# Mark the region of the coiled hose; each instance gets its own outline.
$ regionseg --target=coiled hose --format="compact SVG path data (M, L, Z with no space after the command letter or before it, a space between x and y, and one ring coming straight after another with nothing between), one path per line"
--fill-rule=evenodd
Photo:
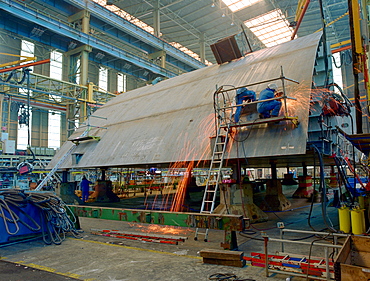
M0 220L3 220L5 231L10 235L17 235L20 230L20 224L21 224L33 232L39 232L41 231L44 242L49 245L53 243L58 245L62 243L67 233L71 233L73 236L78 237L78 233L75 227L76 218L66 204L61 199L51 192L39 192L25 191L17 189L2 189L0 192ZM39 223L23 209L29 204L33 205L39 212L40 216ZM21 214L28 219L21 219L19 214Z

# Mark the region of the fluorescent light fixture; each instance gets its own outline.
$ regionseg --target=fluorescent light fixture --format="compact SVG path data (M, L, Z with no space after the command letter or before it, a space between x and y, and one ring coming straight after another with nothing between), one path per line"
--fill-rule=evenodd
M94 56L98 59L101 59L105 57L105 54L104 54L100 52L99 52Z
M123 68L128 69L132 68L131 67L131 64L127 63L125 63L123 67Z
M235 12L245 8L246 7L250 6L258 2L263 1L261 0L222 0L229 8L232 12Z
M246 21L244 23L261 41L267 47L271 47L291 40L291 36L293 32L293 28L289 27L289 22L285 18L283 14L280 9L276 9L269 12L256 17Z

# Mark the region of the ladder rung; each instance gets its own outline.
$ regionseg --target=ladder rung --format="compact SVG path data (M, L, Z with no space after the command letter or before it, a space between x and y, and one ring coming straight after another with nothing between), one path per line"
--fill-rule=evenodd
M201 213L205 213L210 214L212 212L208 211L201 211Z
M217 142L216 145L220 145L225 144L225 142Z
M224 152L221 151L217 152L216 150L215 154L222 154Z
M212 203L214 201L208 200L203 201L206 203Z
M205 192L213 192L214 194L215 190L208 190Z

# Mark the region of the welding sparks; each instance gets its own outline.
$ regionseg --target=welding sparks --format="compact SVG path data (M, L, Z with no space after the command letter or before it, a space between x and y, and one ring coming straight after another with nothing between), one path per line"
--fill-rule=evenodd
M152 233L174 235L188 235L194 231L189 228L180 227L174 226L166 226L150 224L151 225L143 225L135 223L130 223L130 226L135 228L135 231L139 231L145 233Z

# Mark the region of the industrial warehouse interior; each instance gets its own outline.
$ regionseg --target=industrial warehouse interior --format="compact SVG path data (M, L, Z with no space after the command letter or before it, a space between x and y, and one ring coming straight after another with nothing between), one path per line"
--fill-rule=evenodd
M370 1L365 0L89 0L0 0L0 281L71 280L99 281L282 280L370 280L370 200L370 145L369 17Z

